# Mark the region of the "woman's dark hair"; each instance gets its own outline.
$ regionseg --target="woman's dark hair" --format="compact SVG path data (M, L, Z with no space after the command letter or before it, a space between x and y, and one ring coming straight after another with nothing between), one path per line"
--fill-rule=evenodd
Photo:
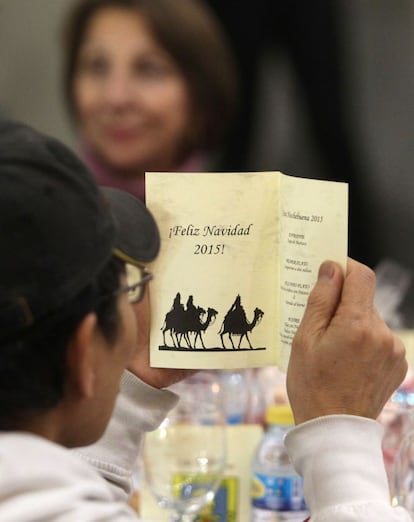
M31 416L54 407L63 397L66 373L66 352L68 343L80 321L90 312L96 312L98 326L110 346L116 337L119 320L116 292L120 285L120 277L124 270L124 264L113 257L100 273L95 280L50 316L46 318L17 338L0 345L0 429L15 429Z
M144 17L155 37L164 50L171 56L188 83L193 100L193 113L196 119L195 128L194 148L211 149L222 144L233 118L236 108L237 92L236 69L223 31L218 21L210 10L199 0L80 0L69 14L65 28L64 85L65 96L70 111L75 120L77 113L73 95L73 84L80 52L90 21L97 11L103 8L112 7L133 10Z

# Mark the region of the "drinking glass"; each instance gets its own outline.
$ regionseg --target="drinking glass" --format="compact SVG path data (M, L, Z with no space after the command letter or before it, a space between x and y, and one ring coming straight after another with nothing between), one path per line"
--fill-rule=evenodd
M392 492L392 499L393 505L399 505L405 507L414 519L414 431L409 431L403 438L395 460L393 473Z
M171 511L171 522L192 522L197 514L213 499L223 477L226 458L225 425L223 404L219 382L209 374L195 376L171 388L180 396L178 404L168 415L158 429L145 435L142 456L144 477L152 494L160 506Z

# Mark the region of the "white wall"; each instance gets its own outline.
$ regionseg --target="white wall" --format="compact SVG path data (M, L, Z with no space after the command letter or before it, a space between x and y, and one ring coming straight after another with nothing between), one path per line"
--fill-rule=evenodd
M71 145L75 143L71 127L67 119L61 94L60 79L61 33L62 17L73 0L0 0L0 105L2 112L14 118L23 120L46 132L50 132Z

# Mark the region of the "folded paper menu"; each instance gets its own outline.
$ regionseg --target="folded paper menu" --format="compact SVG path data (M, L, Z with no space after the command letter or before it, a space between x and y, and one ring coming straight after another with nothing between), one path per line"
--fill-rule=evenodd
M155 274L151 289L151 316L150 357L152 367L210 369L256 367L278 365L282 370L286 369L292 340L303 314L308 296L316 280L320 263L327 259L338 261L345 269L347 253L348 184L288 176L279 172L222 173L146 173L146 201L159 226L161 238L161 251L152 268Z

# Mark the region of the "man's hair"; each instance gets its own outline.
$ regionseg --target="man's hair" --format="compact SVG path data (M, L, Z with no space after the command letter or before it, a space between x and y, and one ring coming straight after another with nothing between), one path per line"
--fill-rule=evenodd
M5 430L16 429L33 416L53 408L63 398L66 374L67 345L70 339L81 320L90 312L96 312L98 327L109 345L113 343L117 335L119 320L117 305L117 291L120 285L120 278L125 269L125 264L114 256L91 283L51 315L17 337L0 344L0 429Z

